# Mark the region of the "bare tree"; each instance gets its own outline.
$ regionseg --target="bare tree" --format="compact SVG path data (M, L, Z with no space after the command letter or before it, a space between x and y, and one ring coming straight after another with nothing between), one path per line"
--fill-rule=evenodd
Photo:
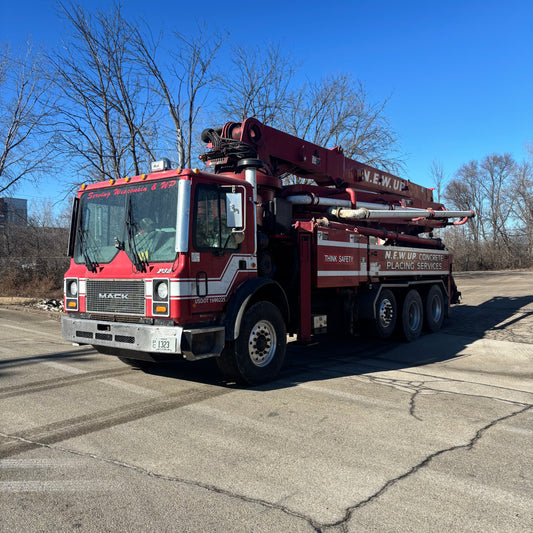
M233 120L242 121L249 117L255 117L266 125L278 126L282 120L283 115L291 110L291 87L297 67L291 57L281 51L280 46L271 43L264 46L257 46L253 48L244 46L234 46L232 50L231 62L233 67L232 75L221 80L223 95L220 105L221 112Z
M49 91L50 84L46 81L40 68L41 56L34 53L30 43L21 57L15 57L8 46L0 47L0 194L6 193L17 185L20 180L34 178L49 165L52 155L50 113L51 98Z
M446 180L446 176L441 162L434 160L431 165L429 171L436 190L436 201L440 203L442 194L442 189Z
M481 176L480 185L485 197L485 202L487 206L486 215L490 228L489 232L491 237L493 246L497 247L499 243L504 245L508 254L512 253L508 229L508 223L512 208L511 203L511 181L515 166L515 162L510 154L492 154L482 159L480 167L481 171Z
M232 62L234 67L234 75L223 83L224 94L220 108L228 116L240 121L252 116L263 122L325 147L341 146L346 155L362 162L396 172L403 167L397 137L386 118L385 109L388 99L381 102L372 102L363 83L348 74L333 75L316 82L308 81L302 85L297 83L297 66L291 58L281 53L279 46L269 45L252 49L240 47L233 48Z
M476 217L468 219L467 226L469 232L463 232L464 241L470 244L468 248L476 262L476 268L482 268L485 266L482 256L482 245L486 236L484 230L484 198L481 193L479 167L477 161L470 161L469 163L462 165L456 173L456 178L450 181L446 187L444 197L455 207L460 210L468 210L473 209L476 213ZM462 249L466 249L465 245Z
M533 264L533 165L525 161L517 166L512 185L513 194L511 203L513 215L517 219L519 226L523 231L525 244L527 252L526 255L529 264Z
M93 16L87 13L82 6L73 4L60 4L61 14L70 28L70 41L49 58L54 81L61 96L58 111L61 117L58 136L65 155L76 161L83 178L97 180L122 177L130 173L140 174L154 156L154 148L157 144L157 132L159 100L153 99L150 79L133 58L132 48L133 30L122 14L120 5L116 5L107 13L99 11Z
M210 89L219 81L215 66L218 54L226 39L223 35L216 31L210 31L205 23L199 24L195 32L182 33L174 32L175 45L169 53L173 66L168 65L158 57L161 46L161 36L155 40L147 27L141 29L132 27L134 36L135 57L141 67L154 78L156 85L155 89L168 111L173 130L174 143L178 156L178 163L181 168L192 166L192 155L198 133L196 125L206 104Z
M327 77L318 82L308 82L292 95L290 111L282 116L281 125L295 135L320 145L328 147L341 146L347 156L367 164L395 172L403 168L403 163L398 146L397 136L391 127L385 113L388 98L381 102L372 102L364 85L360 80L355 80L347 73Z
M447 185L444 196L458 209L475 209L477 217L468 220L468 231L463 233L464 241L457 250L459 255L469 253L474 256L477 268L505 268L520 266L531 261L533 245L533 186L531 165L525 162L518 166L510 154L492 154L483 158L481 162L473 161L462 166L456 174L456 178Z

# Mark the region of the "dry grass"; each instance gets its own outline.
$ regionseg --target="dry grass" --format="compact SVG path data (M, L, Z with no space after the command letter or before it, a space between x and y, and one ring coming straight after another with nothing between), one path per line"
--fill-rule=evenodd
M49 299L53 298L62 299L62 275L50 275L52 274L42 275L38 272L19 269L10 269L2 273L0 280L0 297L8 299L11 298L21 298L27 300Z

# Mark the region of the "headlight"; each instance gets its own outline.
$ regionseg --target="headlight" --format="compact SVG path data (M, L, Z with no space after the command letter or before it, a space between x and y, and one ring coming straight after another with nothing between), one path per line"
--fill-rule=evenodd
M77 281L73 281L69 283L68 288L68 292L70 296L76 297L78 293L78 285Z
M157 285L157 293L158 297L162 300L166 300L168 296L168 287L167 282L162 282Z

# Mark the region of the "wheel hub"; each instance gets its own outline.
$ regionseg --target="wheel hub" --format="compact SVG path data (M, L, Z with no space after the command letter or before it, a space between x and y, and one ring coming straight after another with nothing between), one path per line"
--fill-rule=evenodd
M274 356L277 344L275 331L271 323L267 321L259 321L252 329L250 333L248 345L250 358L254 365L261 367L268 365Z
M392 321L393 317L393 307L391 303L388 299L384 299L381 303L379 310L379 318L381 323L385 328L389 327Z

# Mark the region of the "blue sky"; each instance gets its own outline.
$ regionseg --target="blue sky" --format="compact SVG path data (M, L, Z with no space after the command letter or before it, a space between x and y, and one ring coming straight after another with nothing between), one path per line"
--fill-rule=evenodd
M433 186L428 170L433 160L440 161L449 178L462 164L489 154L509 152L518 160L526 158L525 143L533 141L533 0L396 1L392 0L340 1L281 1L255 2L236 0L229 2L204 1L200 2L123 0L125 14L145 18L154 29L194 30L196 21L204 20L226 32L240 44L256 45L269 41L277 43L302 65L302 73L315 80L329 73L349 72L364 82L372 98L378 101L390 96L387 114L406 155L406 173L401 175L423 185ZM31 35L34 42L51 48L64 34L62 23L56 16L56 2L52 0L23 0L16 2L0 1L0 41L15 47ZM17 192L17 197L61 197L52 177L38 186L24 185ZM81 2L89 10L106 7L110 2L95 0Z

